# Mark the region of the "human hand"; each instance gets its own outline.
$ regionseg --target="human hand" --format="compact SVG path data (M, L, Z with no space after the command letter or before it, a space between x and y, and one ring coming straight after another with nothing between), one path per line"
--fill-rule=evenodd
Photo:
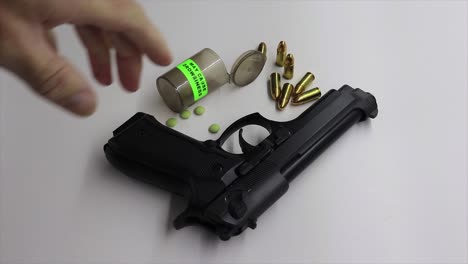
M0 0L0 65L11 71L24 80L40 95L60 106L78 115L85 116L91 115L95 111L96 105L96 95L89 83L72 64L58 54L54 38L50 30L59 25L67 23L74 25L83 44L87 49L90 63L95 79L104 86L112 84L110 48L114 48L116 52L116 58L121 85L127 90L132 92L138 89L142 65L142 56L146 55L155 63L161 65L168 65L171 61L170 52L162 36L145 15L141 7L133 0Z

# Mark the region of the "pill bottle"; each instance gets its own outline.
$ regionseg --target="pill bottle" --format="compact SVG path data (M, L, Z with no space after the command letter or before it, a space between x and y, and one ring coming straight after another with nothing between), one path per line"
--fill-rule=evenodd
M159 92L167 106L174 112L180 112L219 88L228 83L241 87L248 85L256 79L263 69L266 62L266 55L256 50L250 50L242 54L233 65L230 73L228 73L226 66L220 57L211 49L205 48L158 78L157 77L156 85Z

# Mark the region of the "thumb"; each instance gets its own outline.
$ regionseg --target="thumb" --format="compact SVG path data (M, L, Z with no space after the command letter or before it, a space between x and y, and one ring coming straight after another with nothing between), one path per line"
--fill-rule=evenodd
M28 43L23 43L22 48L17 51L16 57L14 63L6 66L29 84L39 95L71 112L81 116L88 116L95 112L96 104L96 96L89 84L73 65L72 65L64 58L58 55L50 44L45 39L37 40L34 44Z

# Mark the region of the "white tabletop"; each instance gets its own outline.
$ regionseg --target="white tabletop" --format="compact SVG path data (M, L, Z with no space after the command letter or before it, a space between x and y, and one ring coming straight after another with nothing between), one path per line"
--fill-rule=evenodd
M118 83L106 88L97 87L100 104L97 113L89 119L76 118L37 98L24 84L5 72L0 72L0 264L65 263L381 263L462 263L467 261L467 95L467 3L462 1L441 2L433 1L359 1L306 2L302 1L237 1L233 2L207 1L148 1L142 1L148 14L165 34L175 56L173 66L205 47L214 49L230 67L238 55L264 41L268 44L269 62L256 82L245 88L226 86L210 95L200 103L208 110L204 116L180 122L176 129L199 140L218 137L207 132L207 127L216 121L224 128L244 115L257 112L270 119L283 121L293 119L309 106L291 107L279 113L267 94L266 80L271 72L279 70L273 64L277 42L285 40L296 59L296 81L308 70L317 76L315 84L325 92L348 84L373 93L377 98L380 112L376 119L353 127L300 175L291 185L288 193L259 218L257 230L248 230L224 243L201 228L191 227L176 231L170 223L182 208L178 200L165 192L131 180L108 164L102 148L116 128L138 111L149 113L162 122L175 115L164 105L155 88L155 79L170 68L155 66L146 61L140 91L134 94L124 92ZM61 51L90 77L85 54L71 28L66 26L57 29Z

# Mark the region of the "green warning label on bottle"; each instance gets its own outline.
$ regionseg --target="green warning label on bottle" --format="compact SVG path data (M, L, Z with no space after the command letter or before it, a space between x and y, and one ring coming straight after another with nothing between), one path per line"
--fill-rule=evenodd
M177 67L184 75L187 79L193 91L194 101L197 101L202 98L208 94L208 86L205 78L200 68L192 59L188 59L182 63L177 66Z

